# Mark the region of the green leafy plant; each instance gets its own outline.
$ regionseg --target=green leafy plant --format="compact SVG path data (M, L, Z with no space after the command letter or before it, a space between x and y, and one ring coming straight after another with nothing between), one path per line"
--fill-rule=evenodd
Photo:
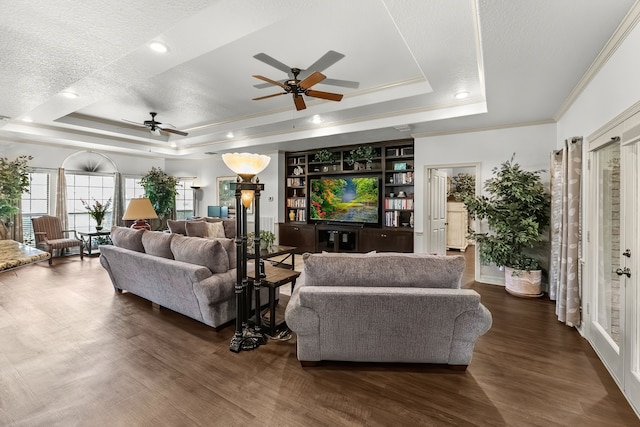
M334 153L326 149L322 149L318 151L317 151L315 155L314 156L314 162L325 163L333 164L336 160L335 155Z
M352 166L357 161L371 162L376 155L376 152L373 146L368 145L364 146L360 146L350 151L349 156L345 159L348 165Z
M486 219L489 227L489 233L471 233L470 237L476 240L482 262L486 264L491 262L499 266L510 267L517 270L531 271L539 268L539 262L527 253L540 244L542 232L549 223L549 196L540 179L540 171L525 171L514 161L515 153L510 160L493 169L493 177L485 182L484 187L489 196L469 197L465 199L465 204L470 214L479 219Z
M141 184L145 190L145 195L149 198L160 221L160 226L156 229L164 231L168 219L170 219L175 207L175 197L177 193L176 187L178 183L178 179L167 174L159 168L153 167L150 171L140 179Z
M261 230L259 234L260 236L260 241L265 243L266 247L272 246L275 240L275 235L273 232L265 230ZM255 234L254 232L250 232L247 234L247 238L250 245L251 245L254 238Z
M20 212L20 203L22 194L28 192L30 183L29 180L28 161L34 157L22 155L11 161L4 157L0 159L0 220L4 223L9 223L12 216Z
M98 227L100 227L102 223L107 212L111 205L111 198L108 199L106 203L103 204L94 198L94 204L90 205L82 199L80 199L82 204L88 212L89 216L95 220Z
M475 197L475 189L476 183L475 178L473 175L466 173L460 173L452 178L453 189L450 194L454 200L458 202L462 202L468 197Z

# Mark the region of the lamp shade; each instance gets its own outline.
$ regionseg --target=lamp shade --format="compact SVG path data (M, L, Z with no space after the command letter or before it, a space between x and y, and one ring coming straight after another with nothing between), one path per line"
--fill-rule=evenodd
M129 203L123 216L122 220L156 219L158 217L150 201L150 199L146 198L133 198Z
M230 169L238 175L255 176L266 168L270 162L270 156L247 153L227 153L222 155L222 159L226 165Z

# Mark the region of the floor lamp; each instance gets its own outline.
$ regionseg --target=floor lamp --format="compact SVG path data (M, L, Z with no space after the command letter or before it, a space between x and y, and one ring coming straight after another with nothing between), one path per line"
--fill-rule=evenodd
M223 161L232 171L238 175L236 183L230 184L234 192L236 205L236 267L237 271L235 288L236 302L236 313L235 332L230 344L230 351L237 352L254 349L267 342L266 337L261 331L260 296L261 281L260 276L260 231L259 227L260 207L260 193L264 188L264 184L260 184L257 175L267 167L270 161L270 156L246 153L228 153L222 155ZM253 289L255 293L255 318L251 322L251 291L247 274L247 263L248 259L247 246L247 210L253 202L254 208L255 221L253 245L254 249L253 253L255 272L253 282Z

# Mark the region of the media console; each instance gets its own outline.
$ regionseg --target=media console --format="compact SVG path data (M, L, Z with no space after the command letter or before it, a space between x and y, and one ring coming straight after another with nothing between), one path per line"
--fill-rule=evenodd
M413 244L414 234L412 228L364 228L359 226L320 224L299 224L279 223L279 245L296 246L296 253L313 252L368 252L372 251L383 252L413 252Z

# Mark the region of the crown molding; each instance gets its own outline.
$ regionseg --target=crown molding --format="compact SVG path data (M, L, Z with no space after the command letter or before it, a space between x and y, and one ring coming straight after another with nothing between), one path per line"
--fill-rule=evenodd
M456 130L424 133L414 134L410 134L414 138L423 138L458 134L462 134L498 130L512 128L553 124L557 122L551 118L547 120L544 120L528 122L524 122L502 125L498 125L479 128L472 128Z
M554 117L555 122L559 121L585 89L619 48L640 20L640 1L636 0L634 4L603 48L564 102Z

